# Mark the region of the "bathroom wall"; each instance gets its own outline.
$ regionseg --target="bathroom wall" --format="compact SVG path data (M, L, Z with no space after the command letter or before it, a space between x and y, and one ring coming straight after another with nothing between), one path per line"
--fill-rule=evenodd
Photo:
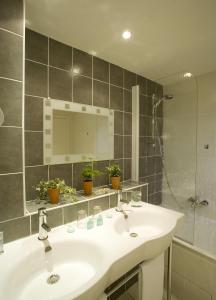
M160 190L161 170L160 163L154 149L150 149L152 102L150 95L163 92L161 86L143 77L86 53L26 28L26 70L25 99L25 155L26 177L26 197L27 201L35 198L35 193L32 186L42 179L60 177L65 179L66 183L73 186L78 190L82 189L81 171L85 163L80 163L56 165L43 165L43 97L49 97L55 99L75 102L109 108L115 110L114 133L114 161L119 164L123 171L122 180L127 180L131 178L132 115L132 100L131 87L140 84L140 136L140 176L142 180L150 180L152 186L150 190L150 201L159 202L160 193L154 194ZM105 175L95 179L94 186L101 186L109 183L109 175ZM93 167L102 170L112 162L107 161L93 162ZM159 116L162 117L162 111Z
M26 32L26 46L24 47L24 23L23 0L1 0L0 6L0 105L5 115L5 123L0 128L0 231L4 231L5 243L37 232L37 215L25 216L25 195L28 200L35 197L32 186L43 178L63 177L67 183L81 189L81 182L80 171L83 164L48 166L44 166L42 160L43 147L42 142L43 131L42 116L42 97L48 97L111 108L115 110L115 161L119 163L123 171L123 180L131 178L131 87L138 83L141 88L140 119L140 179L145 182L150 182L149 195L149 200L155 203L160 203L161 179L160 163L156 151L149 148L149 139L151 128L152 93L162 94L162 87L152 81L112 64L91 56L83 52L28 30ZM49 215L49 222L52 227L57 226L74 218L77 209L87 205L88 211L94 202L86 204L79 204L72 206L65 211L61 208L50 210ZM105 209L115 204L115 200L108 197L101 200L100 206ZM104 175L96 180L95 185L99 186L108 183L108 176ZM93 163L95 168L104 169L110 162L105 161ZM81 75L72 76L71 69L80 68ZM23 78L24 74L23 68L25 61L25 102L23 96L24 82ZM23 59L24 48L26 52L26 60ZM159 120L163 120L160 113Z

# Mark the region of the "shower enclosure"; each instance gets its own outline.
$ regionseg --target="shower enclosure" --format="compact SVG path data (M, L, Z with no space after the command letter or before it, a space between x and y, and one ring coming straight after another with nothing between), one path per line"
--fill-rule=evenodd
M157 130L157 122L153 123L153 132L161 147L161 153L163 165L162 206L183 212L185 216L184 220L176 234L177 237L207 252L212 255L216 255L216 152L216 71L196 77L185 77L183 73L178 74L164 78L158 81L164 88L164 95L173 95L173 101L160 101L160 106L163 106L163 133L160 139Z

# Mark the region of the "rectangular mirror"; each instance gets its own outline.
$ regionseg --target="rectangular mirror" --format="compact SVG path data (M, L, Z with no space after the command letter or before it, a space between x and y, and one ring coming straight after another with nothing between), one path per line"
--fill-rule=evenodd
M56 164L80 162L92 160L96 161L101 160L110 160L114 158L114 112L110 109L62 101L51 99L44 99L44 164Z

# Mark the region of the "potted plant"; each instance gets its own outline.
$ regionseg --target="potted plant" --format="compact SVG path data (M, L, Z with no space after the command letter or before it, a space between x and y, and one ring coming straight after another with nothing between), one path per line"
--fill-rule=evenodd
M112 186L113 189L119 189L120 187L120 182L121 170L119 166L120 165L114 164L112 165L111 166L106 168L106 171L110 174Z
M39 182L39 184L35 186L36 191L39 193L39 198L42 200L46 200L49 198L51 203L53 204L57 204L58 203L60 198L60 194L64 194L67 198L73 196L76 192L76 190L66 185L64 180L58 178L54 178L56 179L45 181L43 180Z
M89 164L85 166L82 171L83 183L84 194L86 195L90 195L92 194L93 182L92 183L93 178L100 175L102 173L98 170L94 169L93 168L91 164Z

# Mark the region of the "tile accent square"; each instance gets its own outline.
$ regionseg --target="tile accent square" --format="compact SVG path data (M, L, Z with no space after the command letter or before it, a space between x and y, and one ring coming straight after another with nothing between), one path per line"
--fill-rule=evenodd
M87 53L80 50L74 48L73 51L73 69L79 71L80 76L81 75L84 75L90 77L92 77L92 56Z
M22 35L23 35L23 22L24 18L23 13L23 1L17 0L1 0L0 3L0 27L16 33Z
M43 100L42 98L27 96L25 96L25 115L24 113L25 119L25 130L39 131L43 131Z
M19 239L30 235L30 216L24 216L26 217L19 218L12 220L0 223L0 231L3 231L4 233L4 242L7 243L11 241Z
M94 80L93 83L93 104L94 106L98 106L102 107L109 108L109 85L105 83L98 81Z
M8 175L0 176L0 187L1 185L0 194L0 222L10 219L20 217L24 215L24 210L23 189L23 175L21 174L12 174Z
M26 201L36 199L37 195L35 191L34 186L40 182L42 180L48 180L48 166L38 166L34 167L26 167L25 177L26 187Z
M20 128L4 127L0 127L0 139L1 143L0 150L0 174L22 172L22 129Z
M60 178L60 179L64 179L66 184L70 186L72 186L72 164L60 164L58 165L50 165L49 168L49 179Z
M27 132L29 131L25 132L25 165L27 166L42 165L43 163L43 133L41 132Z
M22 83L17 82L5 79L0 79L0 106L4 113L4 124L2 125L9 126L14 126L21 127L22 125Z
M71 71L72 65L72 48L69 46L50 38L49 41L49 62L50 66L52 66L66 70Z
M110 88L110 107L111 109L123 111L123 89L121 88L116 87L111 85Z
M93 57L93 78L96 79L106 82L109 82L109 63L103 60L96 57Z
M41 63L48 64L48 38L45 36L29 29L27 27L25 33L26 33L25 38L25 58L28 59L36 61Z
M80 76L74 76L73 79L73 101L79 103L91 105L92 103L92 79Z
M61 70L51 67L49 69L49 95L50 97L55 99L62 100L72 101L72 77L71 72Z
M10 78L22 81L22 66L23 56L22 58L23 52L23 38L19 36L10 33L2 30L0 30L0 41L1 45L0 50L0 77L3 77Z
M112 64L110 64L110 83L117 86L122 87L123 87L123 69L120 67L116 65Z
M32 95L42 97L46 97L48 96L47 91L47 66L46 66L26 60L25 65L25 93L29 95Z

